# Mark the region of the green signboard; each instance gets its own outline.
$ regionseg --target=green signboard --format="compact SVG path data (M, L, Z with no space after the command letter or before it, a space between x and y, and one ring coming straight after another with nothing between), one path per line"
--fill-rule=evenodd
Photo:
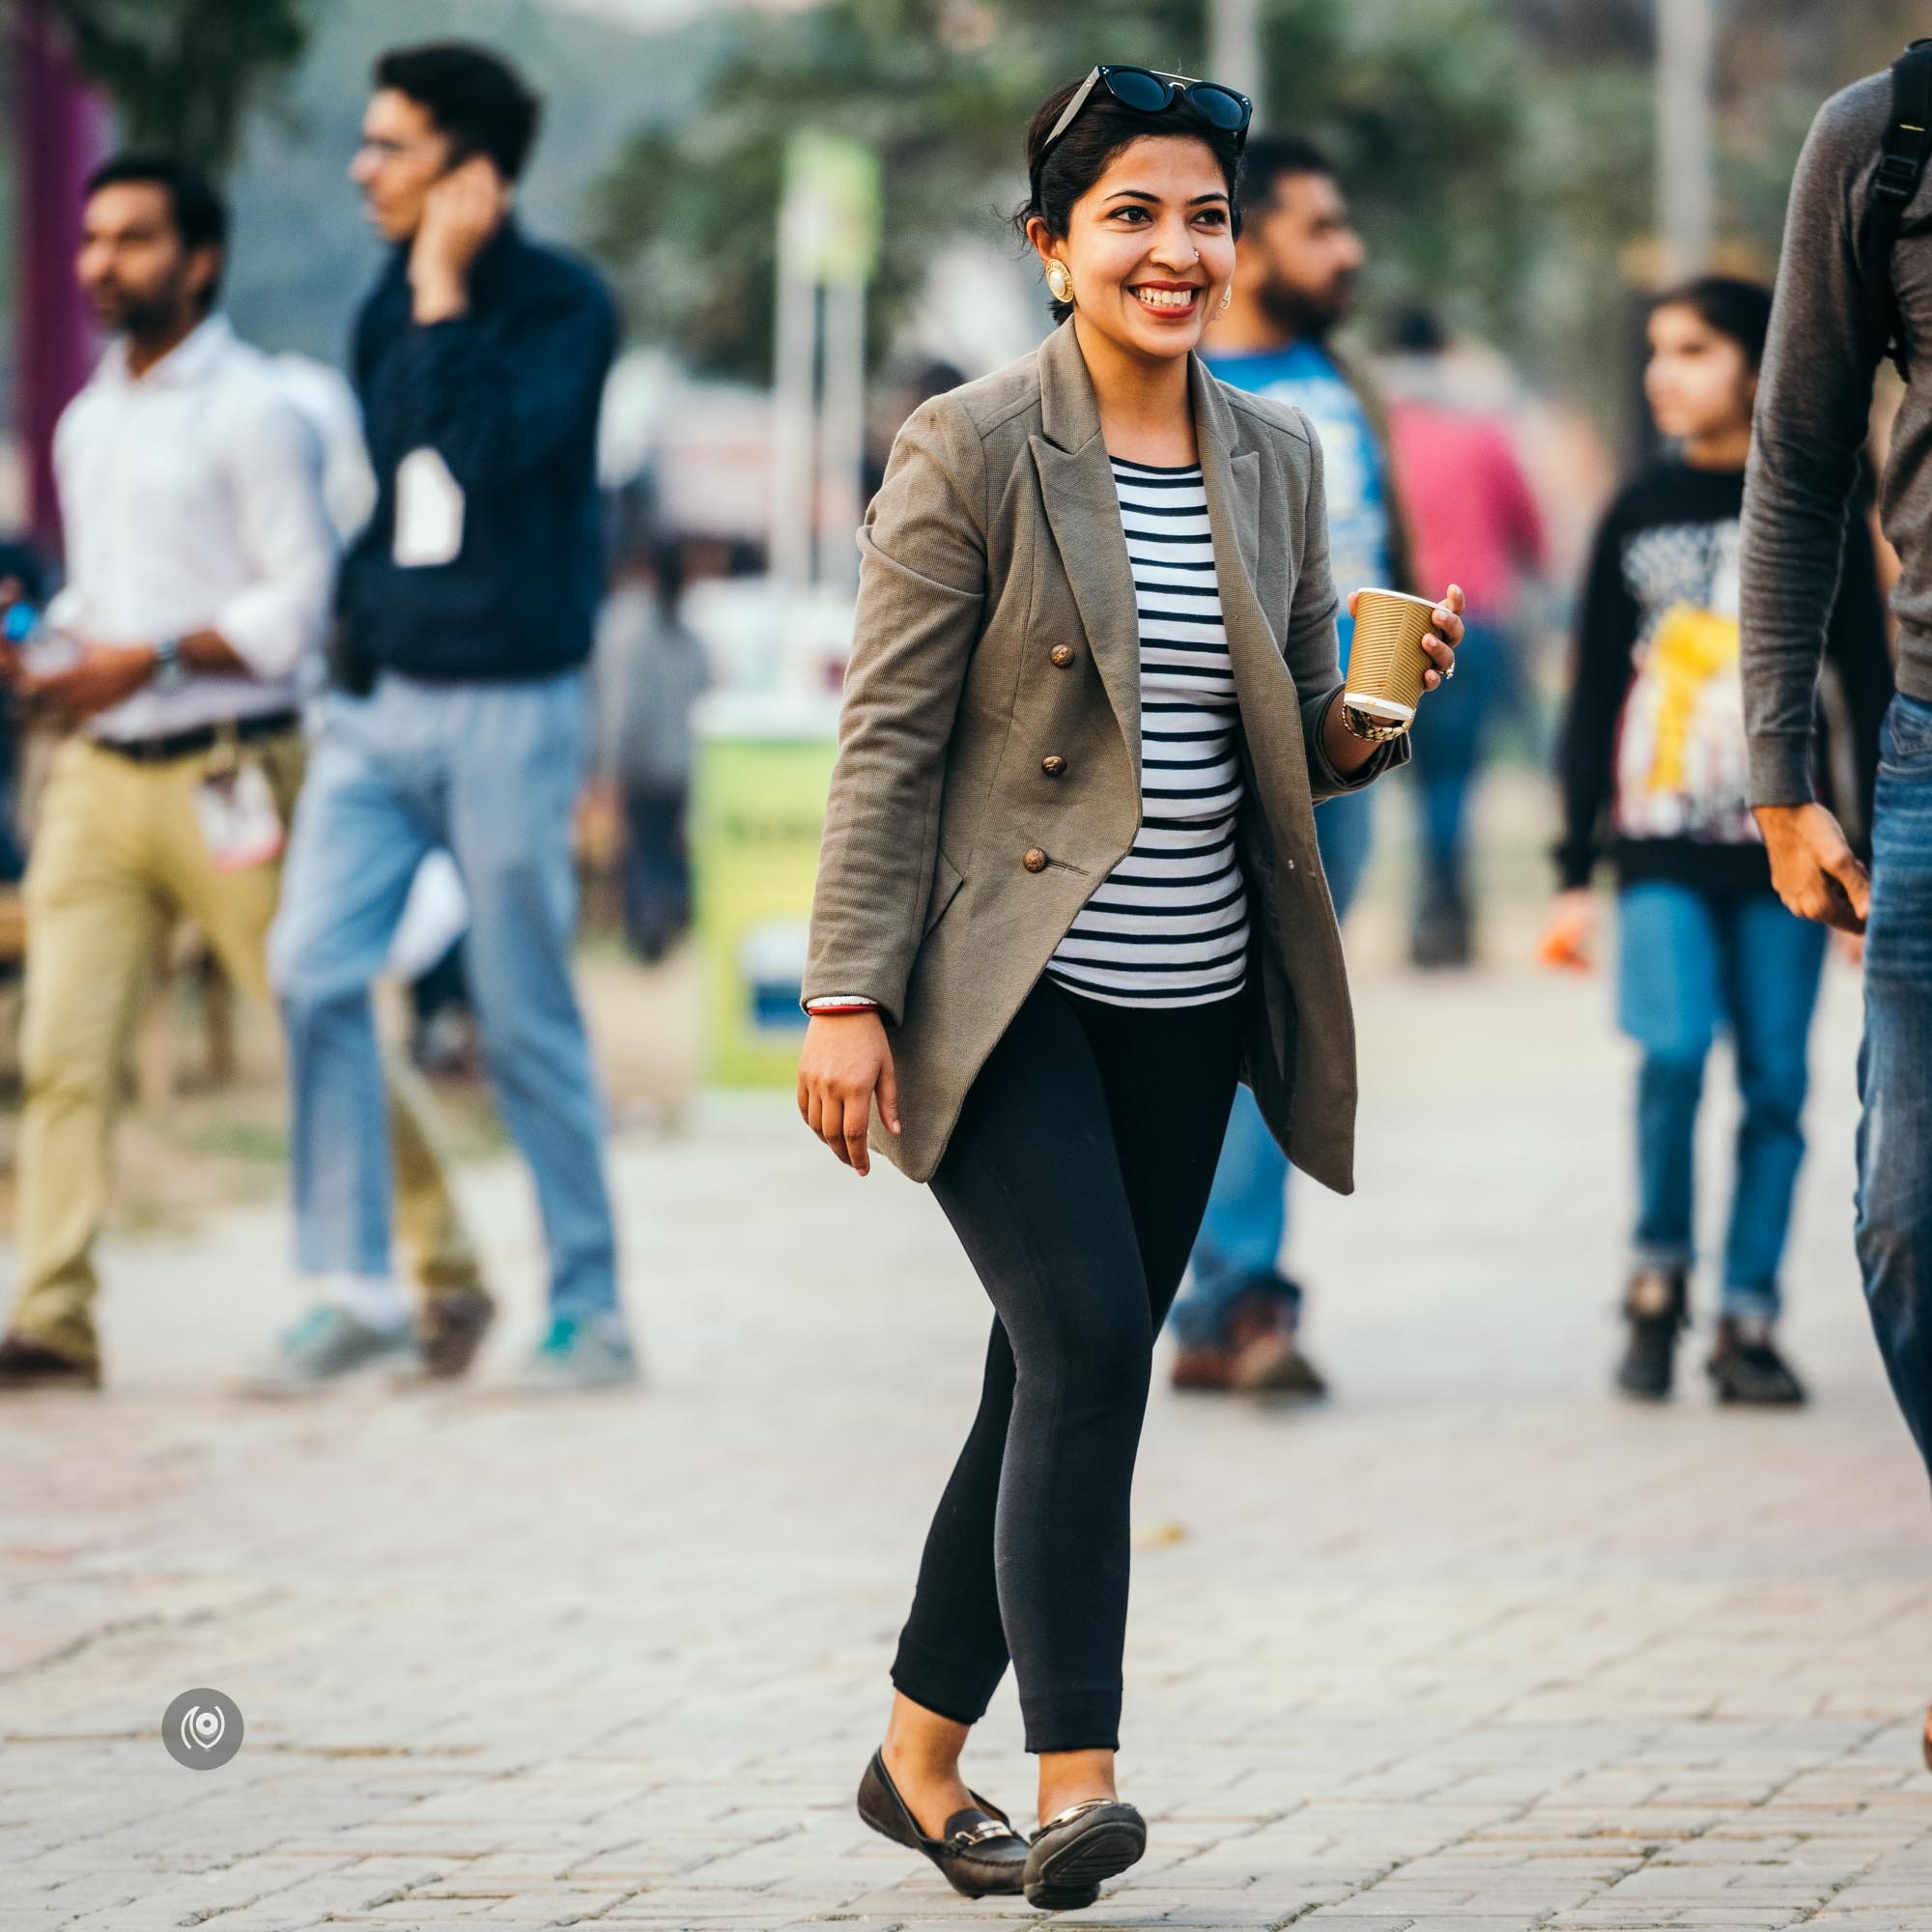
M705 999L706 1077L724 1087L793 1087L805 1021L799 1007L810 905L836 743L837 703L826 699L731 695L709 699L700 712L691 822L696 929Z

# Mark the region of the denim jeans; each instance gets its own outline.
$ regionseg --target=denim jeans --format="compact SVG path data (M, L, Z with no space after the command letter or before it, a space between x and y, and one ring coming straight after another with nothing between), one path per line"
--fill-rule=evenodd
M587 698L582 672L538 681L430 683L384 673L368 698L330 697L295 821L270 962L289 1041L298 1266L311 1274L389 1272L391 1200L381 1069L371 998L421 857L440 844L453 853L471 905L465 959L484 1053L507 1126L532 1171L544 1229L554 1311L582 1317L615 1309L614 1236L602 1161L602 1120L586 1037L569 973L575 912L571 825L583 764Z
M1213 1347L1225 1339L1228 1320L1236 1304L1247 1293L1261 1289L1284 1295L1298 1316L1299 1290L1278 1272L1287 1228L1288 1159L1275 1141L1249 1088L1237 1088L1206 1214L1191 1258L1189 1287L1170 1313L1171 1329L1182 1347ZM1344 919L1359 889L1371 852L1372 798L1367 792L1332 798L1318 807L1315 815L1321 852L1336 915Z
M1735 1184L1723 1259L1722 1310L1732 1316L1775 1320L1779 1308L1778 1275L1804 1148L1801 1123L1806 1090L1808 1036L1828 940L1824 927L1796 918L1768 891L1740 897L1706 894L1676 882L1647 881L1629 886L1620 896L1619 1012L1623 1029L1642 1049L1635 1106L1638 1204L1633 1249L1637 1266L1689 1270L1693 1261L1693 1180L1695 1131L1707 1056L1720 1026L1732 1038L1743 1107L1737 1141Z
M1862 1111L1859 1136L1858 1249L1870 1314L1894 1392L1923 1456L1932 1470L1932 706L1901 696L1894 697L1883 729L1874 815L1874 862L1865 958L1865 1032L1859 1066Z
M1456 683L1432 697L1426 726L1415 733L1411 764L1422 840L1419 897L1425 902L1447 899L1462 890L1466 868L1466 820L1468 800L1478 773L1491 721L1508 688L1507 636L1501 629L1469 619L1458 659Z

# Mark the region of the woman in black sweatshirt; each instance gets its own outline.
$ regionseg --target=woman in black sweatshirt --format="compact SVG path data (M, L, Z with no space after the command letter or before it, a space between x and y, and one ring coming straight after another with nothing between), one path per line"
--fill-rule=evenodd
M1582 607L1562 767L1565 831L1557 855L1562 888L1544 944L1547 959L1579 962L1594 918L1589 877L1606 851L1619 878L1619 1021L1642 1051L1636 1096L1638 1207L1625 1310L1630 1335L1617 1380L1631 1394L1658 1399L1670 1391L1676 1339L1688 1318L1692 1249L1694 1137L1705 1062L1719 1028L1732 1038L1742 1103L1735 1185L1724 1248L1718 1342L1708 1368L1721 1399L1760 1403L1799 1403L1804 1391L1775 1344L1780 1266L1802 1156L1808 1033L1824 960L1826 931L1788 913L1773 892L1767 857L1748 807L1738 622L1740 519L1754 390L1770 315L1771 292L1753 283L1710 276L1662 297L1650 314L1646 395L1659 430L1678 451L1637 477L1612 504L1599 530ZM1828 648L1852 728L1838 760L1821 731L1817 754L1828 781L1846 764L1860 804L1847 816L1866 826L1879 724L1892 687L1871 540L1863 518L1853 519Z

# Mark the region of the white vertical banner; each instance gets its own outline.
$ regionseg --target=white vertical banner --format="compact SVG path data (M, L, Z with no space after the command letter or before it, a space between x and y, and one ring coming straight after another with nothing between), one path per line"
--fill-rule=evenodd
M785 187L781 210L775 383L774 482L771 542L772 573L783 591L793 591L812 581L847 592L856 587L857 565L852 538L859 517L865 432L865 289L875 269L880 232L881 173L874 151L849 138L809 129L794 136L787 149ZM821 290L823 297L822 391L819 384Z
M1656 0L1657 93L1656 191L1658 227L1665 279L1676 279L1698 273L1708 267L1713 237L1712 96L1716 50L1715 0Z
M856 593L860 560L854 536L864 508L861 500L866 424L865 345L866 291L864 281L830 283L824 295L824 386L820 424L817 579L822 586L849 594Z
M780 219L777 307L775 322L772 451L773 471L770 497L769 566L772 577L786 595L802 590L810 582L811 567L811 513L817 296L811 262L814 213L800 182L790 176L781 204Z
M1253 120L1257 127L1264 125L1264 64L1261 30L1261 0L1209 0L1208 61L1204 77L1247 95L1253 102Z

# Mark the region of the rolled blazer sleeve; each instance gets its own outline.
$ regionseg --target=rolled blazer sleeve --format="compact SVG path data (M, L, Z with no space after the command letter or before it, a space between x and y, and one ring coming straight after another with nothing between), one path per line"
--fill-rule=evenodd
M1408 737L1380 746L1363 768L1348 776L1336 769L1325 748L1324 725L1329 710L1346 687L1340 666L1337 624L1341 604L1331 574L1323 459L1320 439L1306 415L1296 410L1290 412L1309 447L1308 484L1304 510L1306 542L1291 608L1285 654L1300 701L1301 718L1312 796L1315 802L1364 787L1409 758Z
M893 1024L902 1015L906 985L923 929L936 859L946 759L969 661L982 624L987 580L984 452L978 433L959 404L944 396L923 405L903 426L860 536L861 582L814 900L804 999L860 994L876 1002Z

